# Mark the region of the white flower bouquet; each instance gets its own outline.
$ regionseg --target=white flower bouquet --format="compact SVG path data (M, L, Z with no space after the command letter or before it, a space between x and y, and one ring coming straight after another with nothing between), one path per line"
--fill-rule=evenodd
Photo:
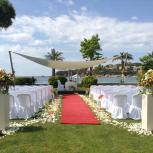
M149 70L144 74L139 82L139 86L143 87L142 88L142 93L146 94L147 93L148 93L151 94L149 93L153 94L153 70L151 69Z
M0 68L0 94L8 94L9 88L10 85L13 84L13 75L10 73L6 73L5 70L4 70Z

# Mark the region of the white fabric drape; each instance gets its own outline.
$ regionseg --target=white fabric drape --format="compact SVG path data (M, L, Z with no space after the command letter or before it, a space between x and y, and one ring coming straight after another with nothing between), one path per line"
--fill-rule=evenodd
M19 55L25 58L37 63L48 67L53 68L60 70L71 70L85 68L93 67L93 66L101 64L113 59L114 58L105 58L100 60L88 61L56 61L44 59L34 57L25 55L24 54L16 53L14 51L14 53Z
M101 107L107 109L105 110L112 114L112 118L118 118L122 119L126 118L126 115L124 114L128 113L129 117L133 119L140 119L141 117L141 105L142 97L137 97L139 93L140 89L139 87L128 85L113 85L115 86L110 85L104 86L100 85L98 86L94 85L90 87L90 92L89 94L92 99L98 103ZM116 95L121 96L125 95L127 96L126 105L122 105L123 103L122 101L117 107L117 102L115 102L119 100L115 99L115 98ZM135 100L133 99L135 96ZM121 112L121 116L119 115Z
M49 85L47 86L15 86L15 90L11 88L9 89L10 103L10 110L9 115L10 113L10 119L23 118L25 119L28 118L32 117L35 113L39 111L39 109L43 107L48 100L54 98L53 87Z

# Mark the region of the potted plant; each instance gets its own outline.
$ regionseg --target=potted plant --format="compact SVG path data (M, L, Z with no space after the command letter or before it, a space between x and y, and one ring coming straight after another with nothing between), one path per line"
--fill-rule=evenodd
M148 70L143 76L142 74L142 77L139 82L140 87L141 85L142 101L142 128L146 130L153 130L153 70L152 69Z
M2 130L6 128L7 126L8 128L9 122L9 97L8 93L9 89L9 85L12 83L13 79L12 74L6 73L5 70L1 69L0 70L0 130Z
M82 80L82 84L86 89L86 94L89 94L91 84L92 85L97 85L97 78L94 76L85 76L85 78L84 76Z

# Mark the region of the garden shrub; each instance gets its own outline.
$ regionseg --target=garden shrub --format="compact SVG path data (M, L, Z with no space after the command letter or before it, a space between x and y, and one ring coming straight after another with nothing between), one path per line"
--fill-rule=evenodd
M34 77L16 77L15 80L16 85L31 85L35 84L36 80Z
M60 80L61 84L65 84L65 83L67 80L68 79L62 76L52 76L50 77L49 77L48 81L50 85L51 85L55 88L57 88L58 85L57 80Z
M83 77L82 81L82 85L87 88L88 88L92 85L97 85L97 80L95 76L87 76Z
M58 78L57 76L51 76L50 78L49 76L48 83L54 87L55 88L57 88L58 84L57 82Z
M67 78L62 76L58 76L58 80L60 80L61 84L65 84L65 83L67 80Z

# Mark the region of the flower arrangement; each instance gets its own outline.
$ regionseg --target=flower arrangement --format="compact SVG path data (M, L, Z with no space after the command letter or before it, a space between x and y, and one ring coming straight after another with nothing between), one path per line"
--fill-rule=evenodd
M141 93L149 93L153 94L153 69L148 70L143 76L142 74L142 77L139 82L139 86L143 87L142 88L142 89Z
M0 94L8 94L9 86L10 85L13 83L13 75L9 73L6 73L5 70L4 70L0 68Z

